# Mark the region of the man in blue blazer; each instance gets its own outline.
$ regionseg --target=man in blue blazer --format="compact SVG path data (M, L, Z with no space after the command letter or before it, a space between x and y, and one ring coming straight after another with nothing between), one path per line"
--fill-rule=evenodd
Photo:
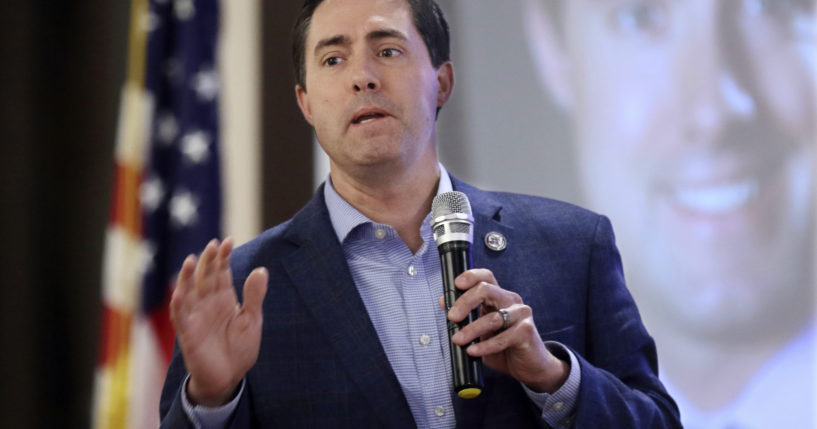
M435 117L453 91L453 67L448 57L448 29L441 12L433 0L307 0L296 25L295 57L298 103L330 159L331 177L296 216L232 252L231 240L210 242L199 258L189 257L182 266L170 308L178 342L162 396L163 427L614 427L647 428L679 427L677 408L657 378L655 347L624 284L620 261L609 220L585 210L548 199L478 190L449 176L437 161ZM436 194L453 189L467 194L474 210L475 238L492 238L472 247L474 268L457 277L456 286L464 292L447 313L433 302L443 291L428 221L431 201ZM459 321L479 307L481 316L453 339L460 346L479 339L467 352L484 362L485 391L476 399L459 399L452 394L445 321ZM421 331L418 343L407 338Z

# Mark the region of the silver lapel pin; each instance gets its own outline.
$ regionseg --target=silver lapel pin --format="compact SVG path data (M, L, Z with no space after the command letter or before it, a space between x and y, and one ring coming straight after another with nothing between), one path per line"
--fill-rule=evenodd
M507 246L507 240L505 236L499 232L491 231L485 235L484 241L487 248L494 251L498 252L504 250Z

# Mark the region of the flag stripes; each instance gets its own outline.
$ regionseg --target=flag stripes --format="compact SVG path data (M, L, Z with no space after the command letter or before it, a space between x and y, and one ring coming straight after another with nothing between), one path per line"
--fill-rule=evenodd
M218 99L220 84L215 58L218 27L218 0L132 0L127 75L123 89L115 154L114 185L106 239L102 295L103 305L99 361L96 375L93 420L95 428L155 428L158 424L158 403L166 369L171 357L174 335L169 315L169 303L176 273L186 255L199 252L210 239L220 235L221 205L218 140Z

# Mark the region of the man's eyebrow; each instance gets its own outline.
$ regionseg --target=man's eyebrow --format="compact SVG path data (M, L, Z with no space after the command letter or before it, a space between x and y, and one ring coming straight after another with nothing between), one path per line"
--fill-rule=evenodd
M378 30L374 30L367 34L366 38L371 41L389 38L394 38L402 40L407 40L407 36L401 32L396 30L390 29L380 29Z
M338 35L318 41L314 49L315 54L322 49L328 47L335 46L348 45L350 42L346 36L342 35Z

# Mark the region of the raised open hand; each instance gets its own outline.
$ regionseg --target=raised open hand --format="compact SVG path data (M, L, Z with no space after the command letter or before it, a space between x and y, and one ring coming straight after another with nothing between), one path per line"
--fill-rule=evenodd
M239 305L233 286L229 261L233 245L232 240L228 238L221 243L214 239L205 248L198 261L193 254L186 258L179 273L176 287L171 300L171 319L175 328L187 371L191 375L187 392L189 399L198 404L209 406L221 405L227 402L246 373L255 363L259 354L262 323L262 302L267 290L268 274L265 268L257 268L250 273L243 286L244 305Z

